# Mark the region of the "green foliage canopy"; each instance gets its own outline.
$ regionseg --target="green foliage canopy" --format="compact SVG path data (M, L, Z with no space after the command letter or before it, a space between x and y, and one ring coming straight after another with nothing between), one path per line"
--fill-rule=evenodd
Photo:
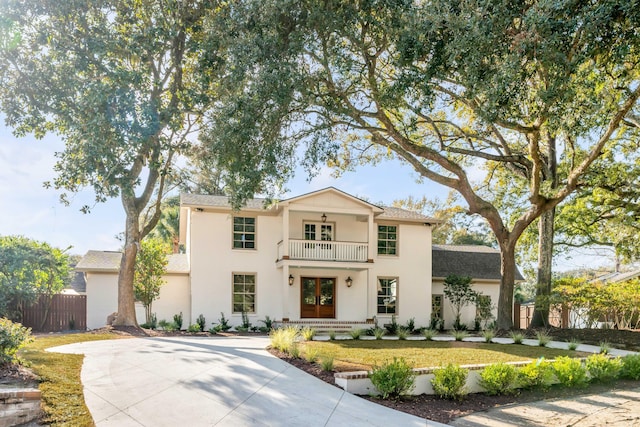
M134 290L135 298L142 303L145 309L146 323L151 323L152 307L153 301L159 297L161 287L166 283L164 277L168 262L167 256L169 252L168 245L161 240L149 238L142 241L135 268L134 285Z
M70 278L69 256L63 251L52 247L46 243L36 241L20 236L0 236L0 317L6 317L15 321L22 321L22 309L37 301L39 294L53 295L62 291Z

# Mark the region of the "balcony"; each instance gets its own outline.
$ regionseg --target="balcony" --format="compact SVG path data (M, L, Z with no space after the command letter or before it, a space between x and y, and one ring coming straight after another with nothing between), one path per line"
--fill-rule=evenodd
M323 261L356 262L368 262L368 243L363 243L327 241L292 240L288 240L289 250L288 259L304 260ZM285 242L281 241L278 244L278 260L284 259L284 248Z

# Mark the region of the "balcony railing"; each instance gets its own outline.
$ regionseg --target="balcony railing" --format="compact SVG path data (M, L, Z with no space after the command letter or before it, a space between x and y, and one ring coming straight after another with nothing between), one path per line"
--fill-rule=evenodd
M367 262L368 258L368 243L363 243L328 241L289 240L289 259L309 260L330 261ZM278 259L282 259L284 254L284 242L279 242L278 247Z

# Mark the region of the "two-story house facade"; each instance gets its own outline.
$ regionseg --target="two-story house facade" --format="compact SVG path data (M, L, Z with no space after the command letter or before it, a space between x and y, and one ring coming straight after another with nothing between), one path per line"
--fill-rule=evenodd
M181 196L180 241L186 253L170 255L165 282L152 309L159 319L171 320L175 314L182 313L185 328L203 314L209 326L223 315L235 326L241 324L243 312L247 314L251 323L258 326L267 316L279 323L308 324L341 330L351 327L368 328L375 318L380 326L390 322L393 315L402 324L413 318L416 326L429 326L432 319L441 319L447 329L453 326L454 315L444 296L444 279L451 274L472 277L474 289L490 302L495 316L501 275L499 251L483 246L432 245L432 227L439 221L417 213L393 207L380 207L331 187L288 199L266 206L264 199L251 199L240 211L234 211L225 196L185 194ZM89 251L77 265L77 270L84 273L87 287L87 326L92 329L104 326L107 318L117 310L117 283L121 252ZM476 305L463 308L462 321L472 328L478 315ZM138 322L144 322L143 306L137 304ZM516 280L524 280L518 272Z
M417 324L429 324L431 301L431 225L438 221L423 215L397 208L380 207L333 188L322 190L284 200L266 208L262 199L251 199L241 211L233 211L226 196L183 195L181 199L181 241L185 247L190 267L191 317L202 314L207 318L217 318L221 312L231 319L231 324L238 324L243 310L254 322L265 317L292 322L315 320L346 322L366 322L375 318L386 324L394 314L400 323L414 317Z

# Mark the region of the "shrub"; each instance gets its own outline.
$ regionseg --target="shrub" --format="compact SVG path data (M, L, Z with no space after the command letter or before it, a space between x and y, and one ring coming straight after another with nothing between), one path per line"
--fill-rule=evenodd
M622 361L618 358L611 358L603 354L594 354L586 358L585 366L590 376L592 381L607 382L617 379L620 375L622 367Z
M221 316L218 320L219 328L220 331L227 331L232 328L231 327L228 322L229 322L228 319L226 319L223 312L221 312Z
M610 353L611 347L611 345L606 341L602 341L604 342L600 342L600 354L606 355Z
M512 332L511 335L512 340L513 338L514 344L522 344L525 337L524 334L517 332Z
M632 354L625 356L621 359L622 363L621 376L624 378L635 380L640 380L640 354Z
M413 333L415 329L415 318L411 317L406 323L405 329L410 333Z
M575 351L581 343L579 340L575 339L571 339L568 343L568 350Z
M502 395L512 391L516 385L517 371L513 365L502 363L497 363L485 367L480 373L480 384L486 391L487 395Z
M148 323L144 323L139 326L142 328L155 330L158 326L158 323L157 318L155 313L151 313L149 321Z
M360 338L364 332L362 329L351 329L349 332L349 334L353 340L359 340Z
M179 314L175 314L173 317L173 320L177 330L181 330L182 329L183 319L183 313L181 312Z
M556 358L552 365L554 373L561 385L565 387L585 387L588 383L587 372L580 360L568 357L569 356L561 356Z
M439 397L455 400L460 400L465 396L467 392L465 387L468 370L452 364L450 364L443 368L434 369L434 377L431 381L435 394Z
M336 332L334 331L330 331L329 334L329 339L332 341L336 339Z
M168 332L172 332L177 330L175 323L171 322L169 322L163 319L158 322L158 325L164 330Z
M464 330L454 330L453 335L456 341L462 341L463 339L468 337L470 335Z
M389 398L398 399L403 395L407 394L413 389L414 385L415 374L411 366L402 358L394 358L392 362L385 362L382 366L374 368L369 376L373 384L377 389L384 400Z
M313 328L308 327L304 327L301 331L300 333L302 337L305 341L312 341L317 331Z
M270 334L271 346L276 349L285 353L289 353L297 338L299 334L298 328L291 326L275 330L272 330Z
M400 327L399 329L398 327L397 335L399 339L400 340L406 340L409 334L409 332L406 328L402 327Z
M188 332L192 333L196 333L201 331L200 329L200 325L197 323L193 324L191 324L187 329Z
M553 370L551 364L542 358L539 359L519 368L518 373L518 380L520 387L527 389L538 387L544 389L548 388L553 378Z
M392 315L390 324L385 324L384 326L389 334L391 335L395 335L398 331L399 325L396 320L396 316Z
M201 332L204 331L206 323L206 322L205 318L203 314L200 314L197 319L196 321L199 326Z
M271 331L269 330L273 329L273 320L267 315L264 320L260 320L258 321L264 324L264 329L266 329L267 330L263 330L263 328L260 328L261 331L266 332Z
M426 339L427 341L431 341L437 334L438 336L438 331L435 329L427 328L422 331L423 335Z
M491 343L493 338L496 336L495 331L492 329L487 329L482 332L482 335L486 343Z
M377 340L381 340L384 334L385 334L385 330L381 328L375 328L374 330L373 328L373 333L376 339Z
M16 355L18 350L33 340L31 336L31 329L25 327L19 323L15 323L6 318L0 318L0 365L11 363L16 360Z
M326 355L321 357L320 362L320 363L322 370L329 372L333 371L334 367L334 356Z
M546 347L546 346L551 340L551 336L545 331L537 331L536 333L536 337L538 341L538 345L542 347Z

